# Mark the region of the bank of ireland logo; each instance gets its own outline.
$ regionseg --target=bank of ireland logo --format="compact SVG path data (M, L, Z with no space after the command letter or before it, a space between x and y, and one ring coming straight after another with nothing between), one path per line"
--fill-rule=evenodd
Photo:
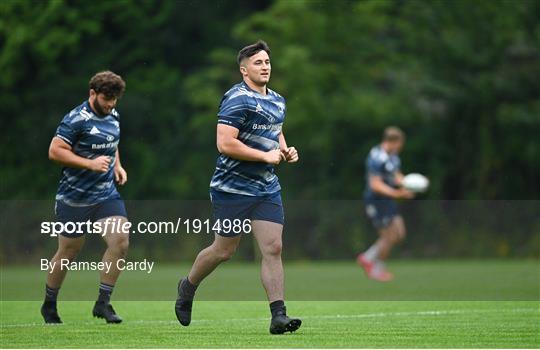
M112 142L114 140L114 136L110 135L107 135L107 141Z

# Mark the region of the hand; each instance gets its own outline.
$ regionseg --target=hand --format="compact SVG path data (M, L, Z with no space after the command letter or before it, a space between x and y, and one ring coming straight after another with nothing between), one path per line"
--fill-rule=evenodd
M119 185L124 185L127 181L127 173L123 167L117 163L117 164L114 169L115 180L116 180Z
M109 166L111 161L111 157L107 156L100 156L98 157L90 160L88 168L89 170L102 173L106 173L109 169Z
M278 165L282 159L282 155L280 150L278 149L274 149L276 150L273 150L266 152L264 158L264 162L271 164Z
M288 162L291 163L297 162L299 159L298 153L295 147L289 147L285 149L283 149L281 150L281 154L283 159Z
M412 192L404 188L397 189L396 198L401 199L411 199L415 197L415 194Z

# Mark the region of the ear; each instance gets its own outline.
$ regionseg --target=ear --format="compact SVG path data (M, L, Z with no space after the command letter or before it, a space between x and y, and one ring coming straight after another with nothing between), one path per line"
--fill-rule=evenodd
M247 68L245 66L241 65L239 68L240 72L243 76L247 75Z
M92 89L90 89L89 92L89 97L92 99L94 99L97 95L96 91Z

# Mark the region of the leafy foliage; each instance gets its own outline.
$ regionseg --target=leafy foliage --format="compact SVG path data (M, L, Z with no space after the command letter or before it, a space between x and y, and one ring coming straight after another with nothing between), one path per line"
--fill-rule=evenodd
M121 158L130 175L128 185L121 192L126 199L205 199L217 152L215 145L215 114L222 94L240 79L235 62L237 49L262 37L272 48L273 77L270 86L288 99L285 132L289 143L299 148L301 161L297 166L282 165L278 170L286 199L358 199L364 186L364 160L369 148L378 142L382 128L393 123L405 129L409 138L403 156L404 172L424 172L431 180L430 199L537 199L540 194L540 79L540 3L533 0L505 1L372 0L354 1L264 1L232 0L210 4L206 2L129 0L99 4L81 1L1 1L0 5L0 128L1 138L0 199L52 199L58 180L59 169L47 160L47 147L62 116L86 97L88 78L98 70L112 69L127 79L127 93L118 107L122 115ZM341 222L337 216L322 218L316 232L317 242L330 239L328 222ZM353 230L334 248L348 250L359 234ZM531 233L517 227L519 244L527 244ZM316 244L310 248L317 257L323 248ZM335 231L347 231L347 224L336 224Z

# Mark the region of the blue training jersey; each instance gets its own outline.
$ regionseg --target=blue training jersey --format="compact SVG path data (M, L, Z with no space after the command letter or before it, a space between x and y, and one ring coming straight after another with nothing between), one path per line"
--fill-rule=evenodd
M380 199L387 198L375 192L374 193L369 184L369 176L380 176L384 183L392 187L397 188L395 181L395 176L396 172L400 171L401 163L399 155L387 153L379 144L371 149L366 160L366 188L364 194L364 199Z
M74 153L84 158L93 159L102 155L111 157L109 169L106 173L95 172L90 170L67 167L62 167L62 176L55 199L71 206L86 206L94 204L110 199L116 199L120 198L114 183L114 167L116 160L116 152L120 137L119 113L114 109L109 115L99 116L92 111L88 101L85 102L65 115L57 130L55 135L70 145Z
M279 141L286 110L284 97L267 88L267 95L262 95L248 87L246 83L242 82L234 86L226 92L221 101L218 114L218 124L224 124L237 128L239 132L238 139L248 146L265 152L275 149L279 149ZM245 161L237 160L222 154L218 157L215 171L210 184L211 189L219 191L251 196L263 196L277 192L281 189L278 178L275 173L273 165L261 162Z

